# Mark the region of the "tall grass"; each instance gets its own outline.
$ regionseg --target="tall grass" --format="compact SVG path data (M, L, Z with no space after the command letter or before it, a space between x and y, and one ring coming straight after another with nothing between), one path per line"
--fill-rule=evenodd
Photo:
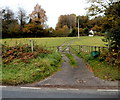
M116 80L120 80L120 77L118 73L120 72L120 69L119 69L116 67L108 64L104 61L100 61L99 58L94 58L89 54L81 52L82 53L77 54L78 56L83 58L90 66L92 69L95 76L105 80L116 81Z
M30 59L32 60L28 63L21 62L17 63L19 59L16 60L16 59L10 63L8 64L10 65L4 64L3 63L2 70L2 83L8 85L17 85L21 84L30 83L37 81L39 81L49 76L59 69L61 61L61 55L58 53L54 53L50 54L42 54L37 57L38 58Z

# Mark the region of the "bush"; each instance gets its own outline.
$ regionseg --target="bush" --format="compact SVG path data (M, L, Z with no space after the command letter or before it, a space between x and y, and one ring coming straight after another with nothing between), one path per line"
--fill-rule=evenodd
M89 33L89 29L88 28L84 28L84 32L86 36L87 35L88 37Z
M30 59L36 58L38 55L43 53L44 54L48 54L52 52L45 49L42 47L34 46L34 52L31 51L31 47L29 45L25 45L21 46L19 45L10 47L8 46L3 45L2 48L2 59L4 64L8 64L9 63L15 59L19 59L24 62L28 63Z
M119 50L119 53L115 53L115 49L111 49L113 50L110 52L107 50L106 52L105 50L103 51L102 52L99 58L101 62L102 61L106 61L108 64L118 66L119 68L120 64L120 59L118 57L120 52Z

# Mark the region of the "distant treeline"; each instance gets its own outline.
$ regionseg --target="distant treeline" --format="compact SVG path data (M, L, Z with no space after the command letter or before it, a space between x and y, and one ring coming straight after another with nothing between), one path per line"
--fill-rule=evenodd
M46 25L47 18L45 10L38 4L37 3L30 15L26 15L26 12L23 8L19 8L17 13L14 13L11 9L7 8L3 9L0 10L1 15L0 18L2 21L2 37L4 38L8 38L25 37L62 37L66 37L71 36L69 37L76 36L77 36L78 32L78 24L79 26L79 34L83 36L85 36L89 35L89 31L91 30L95 31L95 35L100 35L98 36L104 35L104 34L106 31L106 27L108 27L112 24L107 23L107 26L106 26L105 19L106 21L106 16L101 16L95 17L92 19L90 19L88 15L84 16L76 16L75 14L63 15L59 16L58 21L54 30L52 27L48 27L47 23Z

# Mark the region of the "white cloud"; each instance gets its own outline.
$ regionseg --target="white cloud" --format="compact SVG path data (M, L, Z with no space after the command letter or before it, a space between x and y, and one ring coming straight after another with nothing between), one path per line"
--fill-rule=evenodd
M48 16L48 20L47 24L50 26L55 27L56 24L58 20L58 18L60 15L69 14L73 13L77 15L84 15L85 13L85 9L83 8L85 8L89 5L85 3L85 0L0 0L1 4L0 3L0 7L4 7L7 6L16 11L17 11L18 6L19 7L23 7L28 13L31 13L34 8L35 4L38 3L39 3L46 12L47 18Z

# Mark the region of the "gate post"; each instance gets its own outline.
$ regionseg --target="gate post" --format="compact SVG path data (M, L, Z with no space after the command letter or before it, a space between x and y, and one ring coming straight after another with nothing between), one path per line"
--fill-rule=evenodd
M59 53L60 49L59 47L61 46L57 46L57 50Z
M80 52L80 45L78 45L79 47L79 54Z
M99 54L101 52L100 49L100 47L98 47Z
M96 46L94 47L95 49L96 52Z

